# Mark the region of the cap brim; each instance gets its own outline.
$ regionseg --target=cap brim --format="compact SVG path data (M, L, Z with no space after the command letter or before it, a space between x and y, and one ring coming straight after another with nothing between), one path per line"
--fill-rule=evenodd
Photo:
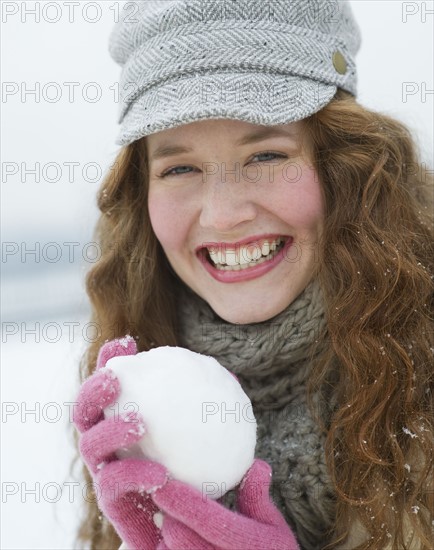
M204 119L235 119L259 125L279 125L303 119L318 111L330 102L337 90L337 86L297 76L262 73L247 73L210 72L210 74L199 73L183 75L180 79L172 80L147 89L134 101L124 117L116 143L120 145L126 145L143 137L157 132Z

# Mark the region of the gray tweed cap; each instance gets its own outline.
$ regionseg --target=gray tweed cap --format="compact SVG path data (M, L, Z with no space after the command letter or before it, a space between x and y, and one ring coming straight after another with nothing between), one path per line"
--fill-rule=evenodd
M278 125L302 119L316 112L330 102L339 87L355 95L357 82L355 56L360 46L360 33L347 1L323 0L142 0L125 4L120 12L120 19L110 34L109 49L112 58L121 65L119 122L122 128L115 143L126 145L146 135L199 120L215 118L229 118L261 125Z

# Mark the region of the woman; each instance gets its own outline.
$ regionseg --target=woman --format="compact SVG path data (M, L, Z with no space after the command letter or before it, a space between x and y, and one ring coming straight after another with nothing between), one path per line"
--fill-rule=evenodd
M356 73L354 58L359 46L359 32L346 2L253 2L221 3L190 2L143 2L134 22L122 21L111 35L111 53L123 67L122 129L118 144L125 145L99 193L100 218L96 233L104 253L87 277L87 288L93 307L93 319L101 328L101 338L90 346L82 368L87 377L111 355L177 344L214 357L235 374L252 401L259 426L254 471L238 491L238 515L231 495L223 503L201 504L187 486L172 486L157 465L134 465L134 475L160 480L162 488L143 501L137 493L117 500L95 493L107 519L100 518L95 501L80 536L94 547L118 547L117 531L131 548L242 548L241 532L216 528L220 519L241 518L248 548L295 548L431 548L433 421L432 395L433 311L433 181L420 168L412 137L400 123L362 107L356 100ZM96 486L112 473L127 481L132 465L111 455L125 440L100 416L85 422L80 412L97 390L101 410L117 394L100 392L104 381L97 372L82 387L75 422L82 433L81 452ZM137 503L150 513L160 509L166 514L162 531L139 520ZM124 350L117 342L103 343L128 334L135 336ZM249 478L261 479L263 491L255 495ZM194 504L194 513L182 507L187 498ZM98 470L96 457L112 461ZM274 475L267 485L266 461Z

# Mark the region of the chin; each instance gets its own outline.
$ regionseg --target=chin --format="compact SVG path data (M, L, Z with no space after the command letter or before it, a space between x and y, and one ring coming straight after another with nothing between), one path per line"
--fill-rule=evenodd
M263 308L255 306L250 309L245 307L239 308L224 308L221 303L217 304L208 303L210 306L218 316L228 323L235 324L250 324L264 322L274 317L283 311L287 306L276 308Z

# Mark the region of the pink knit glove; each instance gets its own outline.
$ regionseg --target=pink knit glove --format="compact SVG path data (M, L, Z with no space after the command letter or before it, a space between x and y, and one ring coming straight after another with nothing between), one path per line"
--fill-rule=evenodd
M217 502L205 499L200 491L182 482L169 479L167 470L158 463L137 459L117 459L115 450L131 446L142 437L145 427L141 418L133 413L105 420L103 410L117 400L120 391L119 380L109 373L98 372L112 356L137 354L137 349L133 339L128 337L107 343L101 348L97 362L97 371L82 386L74 416L74 422L81 433L80 452L92 475L99 506L130 550L192 550L297 550L298 546L294 536L280 513L270 499L271 468L264 461L256 460L246 475L237 491L237 504L239 513L232 512ZM161 533L154 522L160 509L165 513Z
M179 550L183 549L208 550L299 550L296 539L283 517L271 500L269 494L271 479L271 468L266 462L256 459L237 490L237 503L238 513L229 510L217 502L203 497L200 491L179 481L171 480L151 494L153 501L164 513L162 531L163 539L157 550Z
M117 415L109 419L104 419L103 409L116 402L121 388L118 379L109 373L98 372L111 357L122 355L132 355L137 353L136 344L130 336L104 344L99 353L96 372L84 382L80 391L74 413L74 422L81 435L79 444L82 457L92 476L99 507L110 521L122 540L126 543L130 550L140 549L155 550L161 539L161 534L154 522L154 514L159 511L148 493L167 482L167 472L163 466L153 462L136 459L118 459L115 454L116 450L130 446L139 440L145 431L145 427L140 417L136 414Z

